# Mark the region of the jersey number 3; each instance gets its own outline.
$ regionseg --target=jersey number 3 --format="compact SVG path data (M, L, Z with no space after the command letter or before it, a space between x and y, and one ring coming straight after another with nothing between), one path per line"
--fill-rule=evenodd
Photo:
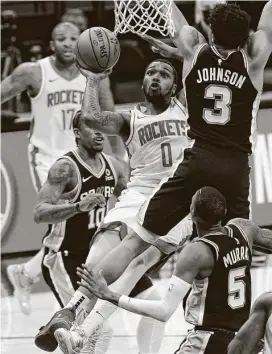
M232 93L230 89L226 86L214 85L209 85L205 90L204 99L214 99L214 109L206 108L203 109L203 118L208 124L212 124L225 125L230 119L231 113L231 109L230 105L232 101Z
M245 304L245 295L246 297L245 287L246 285L242 278L245 277L245 271L246 267L240 267L242 268L233 269L229 271L228 284L228 305L233 309L242 308Z

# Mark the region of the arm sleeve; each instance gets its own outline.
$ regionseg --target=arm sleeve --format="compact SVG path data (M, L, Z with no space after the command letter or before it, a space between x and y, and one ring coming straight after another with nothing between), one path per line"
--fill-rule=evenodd
M145 316L154 318L160 321L167 322L176 310L188 291L191 287L191 285L174 275L170 278L168 289L164 296L161 300L146 300L136 299L125 296L121 296L119 301L118 306L129 311Z

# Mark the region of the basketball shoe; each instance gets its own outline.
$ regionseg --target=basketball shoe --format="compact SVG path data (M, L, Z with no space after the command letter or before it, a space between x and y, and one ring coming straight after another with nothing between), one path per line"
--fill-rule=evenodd
M75 318L76 312L74 308L65 308L55 313L48 323L44 326L40 328L39 332L36 336L34 341L36 346L45 351L52 352L57 348L58 344L57 340L54 336L54 332L58 329L62 328L68 330L72 327L72 323L74 322Z
M14 295L17 300L19 303L21 310L24 314L29 315L31 312L30 300L30 296L32 288L33 283L34 284L35 280L31 279L28 275L24 268L24 264L16 264L12 265L7 266L7 276L14 288Z

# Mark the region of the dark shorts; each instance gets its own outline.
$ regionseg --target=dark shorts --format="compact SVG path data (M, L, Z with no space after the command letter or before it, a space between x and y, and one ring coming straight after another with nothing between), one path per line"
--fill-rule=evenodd
M75 291L78 287L77 281L81 281L80 280L76 273L76 268L86 261L87 255L89 253L73 253L66 251L60 251L56 253L50 252L48 248L45 248L45 252L42 264L42 271L45 281L55 296L61 307L64 307L69 301Z
M207 146L196 144L190 149L186 149L182 160L168 180L163 182L152 198L147 201L140 210L138 215L140 223L148 230L158 235L162 236L166 234L190 212L190 206L192 198L196 191L205 186L211 186L219 190L225 197L227 201L228 212L223 222L224 223L233 218L249 218L250 208L249 196L250 184L249 176L250 170L247 154L231 152Z
M228 346L234 337L236 333L223 330L207 331L197 330L193 329L195 330L190 331L179 347L173 354L227 354L228 350Z

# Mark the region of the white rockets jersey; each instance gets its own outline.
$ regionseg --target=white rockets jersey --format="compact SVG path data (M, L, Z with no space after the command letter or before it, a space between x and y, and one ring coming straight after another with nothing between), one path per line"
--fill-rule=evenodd
M271 354L272 352L272 315L271 313L267 321L266 326L264 340L264 354Z
M126 144L130 157L131 177L127 187L136 187L139 192L144 194L149 193L150 188L154 188L162 179L168 175L173 163L181 154L184 148L188 147L188 142L185 130L186 124L186 118L185 109L175 97L171 102L167 110L158 115L148 115L144 113L145 107L140 105L134 108L131 113L130 134Z
M42 71L42 78L41 87L38 95L31 99L32 113L32 127L30 135L30 142L39 149L42 154L48 154L54 159L59 157L67 152L76 148L75 139L72 128L72 119L75 113L81 109L81 104L86 84L86 78L81 74L72 80L67 80L58 74L53 67L50 61L50 56L38 61Z

